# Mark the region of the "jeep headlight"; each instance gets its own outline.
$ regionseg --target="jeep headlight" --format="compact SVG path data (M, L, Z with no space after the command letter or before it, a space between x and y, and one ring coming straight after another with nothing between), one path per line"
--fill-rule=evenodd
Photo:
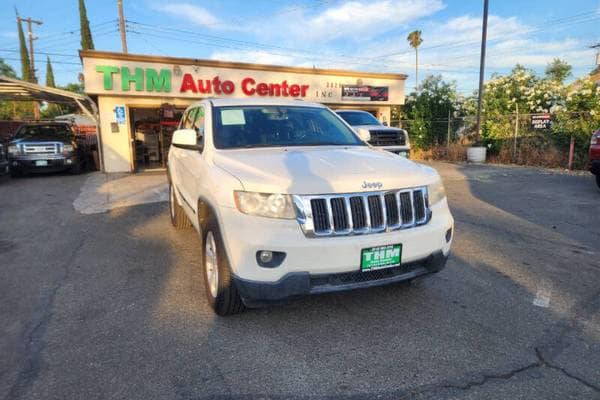
M15 155L19 153L19 149L18 146L14 145L9 145L7 150L9 155Z
M235 203L239 211L246 214L251 215L274 218L295 219L296 215L292 198L290 195L282 194L261 193L240 191L234 191L234 195Z
M446 196L445 189L443 185L442 180L438 178L438 180L432 184L428 185L428 193L429 205L433 205L443 200Z
M63 152L66 153L70 153L74 151L74 146L71 144L64 144L63 147Z

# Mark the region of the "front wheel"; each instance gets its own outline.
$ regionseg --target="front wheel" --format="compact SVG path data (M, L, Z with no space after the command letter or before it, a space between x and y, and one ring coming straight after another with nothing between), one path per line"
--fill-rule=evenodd
M17 169L10 168L10 176L13 178L19 178L23 176L23 172Z
M81 165L77 159L76 162L71 166L69 170L70 174L75 175L77 175L81 174L82 170Z
M206 227L203 231L204 235L203 242L203 258L202 256L205 284L205 290L208 301L211 307L217 315L226 316L237 314L243 312L245 308L244 304L236 288L220 234L220 230L216 220L213 215L207 223Z

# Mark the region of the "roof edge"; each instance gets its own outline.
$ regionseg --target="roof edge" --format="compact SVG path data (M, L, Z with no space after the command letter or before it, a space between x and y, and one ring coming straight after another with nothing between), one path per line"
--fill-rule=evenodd
M87 58L105 58L128 61L156 62L157 63L170 63L182 65L191 65L213 67L239 69L247 69L252 70L286 72L303 74L332 75L386 79L406 80L409 75L396 73L380 73L360 71L298 67L264 64L210 60L204 59L184 58L165 56L146 55L90 50L79 50L80 59Z

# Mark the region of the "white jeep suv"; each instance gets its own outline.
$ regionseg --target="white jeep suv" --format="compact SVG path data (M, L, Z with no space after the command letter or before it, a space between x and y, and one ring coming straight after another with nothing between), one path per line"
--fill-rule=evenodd
M367 287L414 279L422 275L438 272L445 266L453 236L453 221L440 177L435 170L368 145L368 133L360 136L336 114L323 105L294 100L286 101L235 99L208 99L193 104L185 111L178 130L174 133L168 159L171 221L176 228L194 227L201 235L203 246L202 266L208 300L218 315L230 315L241 311L247 306L256 306L304 295Z

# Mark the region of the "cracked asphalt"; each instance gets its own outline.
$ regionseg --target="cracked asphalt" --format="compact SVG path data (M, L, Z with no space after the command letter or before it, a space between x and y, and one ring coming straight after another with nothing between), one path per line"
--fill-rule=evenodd
M87 176L44 176L0 181L0 399L443 399L600 399L600 195L590 175L573 175L529 168L440 164L433 164L442 173L457 226L453 252L446 269L417 285L404 284L307 298L282 306L253 310L232 318L216 318L205 303L202 276L199 270L200 244L196 233L171 229L166 203L143 204L91 215L79 214L72 206Z

